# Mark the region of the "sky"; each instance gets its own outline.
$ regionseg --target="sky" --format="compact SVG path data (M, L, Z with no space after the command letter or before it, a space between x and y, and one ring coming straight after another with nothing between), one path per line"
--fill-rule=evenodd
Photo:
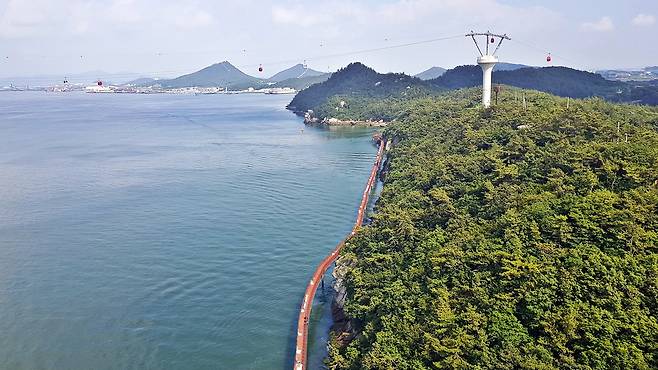
M451 67L475 63L477 52L472 41L462 36L469 30L507 33L513 40L504 43L498 53L501 61L544 66L549 52L555 64L590 70L609 68L636 68L658 64L658 49L655 45L655 37L658 33L658 0L362 0L22 0L0 0L0 77L38 75L68 75L92 71L156 77L169 77L191 72L211 64L227 60L251 75L259 75L258 66L262 64L264 77L297 63L305 62L312 68L323 71L333 71L353 61L360 61L382 72L403 72L414 74L433 66ZM367 52L362 51L436 39L442 40Z

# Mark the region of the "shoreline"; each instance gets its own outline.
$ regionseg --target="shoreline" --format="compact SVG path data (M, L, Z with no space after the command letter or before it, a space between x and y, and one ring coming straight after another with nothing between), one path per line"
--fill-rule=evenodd
M324 277L328 270L338 257L347 240L357 232L362 226L365 213L370 200L369 196L376 182L382 164L385 151L387 147L385 138L377 134L373 139L380 145L365 188L362 197L358 210L357 217L353 228L350 234L342 241L341 241L329 255L325 257L315 271L307 286L303 300L300 309L297 327L297 332L295 352L294 357L295 361L293 367L294 370L303 370L307 369L307 360L309 324L313 303L317 290L320 285L324 286ZM332 320L333 318L333 306L336 297L332 301Z
M316 126L343 127L386 127L387 123L382 120L378 121L372 121L350 120L340 120L336 118L325 118L321 120L310 120L305 117L304 121L305 125Z
M295 114L304 118L303 123L308 126L329 127L386 127L389 123L381 119L377 121L373 120L342 120L337 118L329 117L320 118L315 116L315 113L312 109L304 112L296 110L290 106L288 109L292 110Z

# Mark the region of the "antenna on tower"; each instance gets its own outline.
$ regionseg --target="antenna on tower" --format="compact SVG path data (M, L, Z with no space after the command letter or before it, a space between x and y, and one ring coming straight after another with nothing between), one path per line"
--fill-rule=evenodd
M498 62L496 54L504 40L512 40L505 34L495 34L488 31L485 33L476 33L472 31L465 36L471 38L475 44L480 56L477 60L478 65L480 65L483 71L483 92L482 103L485 108L489 108L491 104L492 78L493 69ZM481 37L485 36L485 44L484 53L478 42L476 37ZM498 44L492 53L490 53L490 44L495 44L498 39Z

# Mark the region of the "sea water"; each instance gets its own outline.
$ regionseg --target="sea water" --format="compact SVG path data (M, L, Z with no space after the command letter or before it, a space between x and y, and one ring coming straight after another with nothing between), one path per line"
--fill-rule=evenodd
M139 95L25 92L4 92L0 94L0 369L287 369L292 367L298 309L307 283L315 267L351 229L376 150L367 129L330 130L307 127L284 107L292 97L271 95ZM321 296L314 312L310 354L311 368L320 368L326 347L329 298Z

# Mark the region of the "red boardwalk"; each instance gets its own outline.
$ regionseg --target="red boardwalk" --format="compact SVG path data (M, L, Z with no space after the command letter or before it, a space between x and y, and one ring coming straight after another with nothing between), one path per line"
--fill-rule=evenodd
M309 322L313 301L319 284L330 266L334 263L338 256L340 251L346 242L342 241L320 264L315 271L306 289L298 320L294 370L305 370L307 367L307 349ZM369 195L375 184L377 175L383 156L385 145L385 140L378 140L379 147L375 162L371 170L370 176L362 197L359 207L356 221L351 233L348 237L354 235L362 225L363 218L369 201Z

